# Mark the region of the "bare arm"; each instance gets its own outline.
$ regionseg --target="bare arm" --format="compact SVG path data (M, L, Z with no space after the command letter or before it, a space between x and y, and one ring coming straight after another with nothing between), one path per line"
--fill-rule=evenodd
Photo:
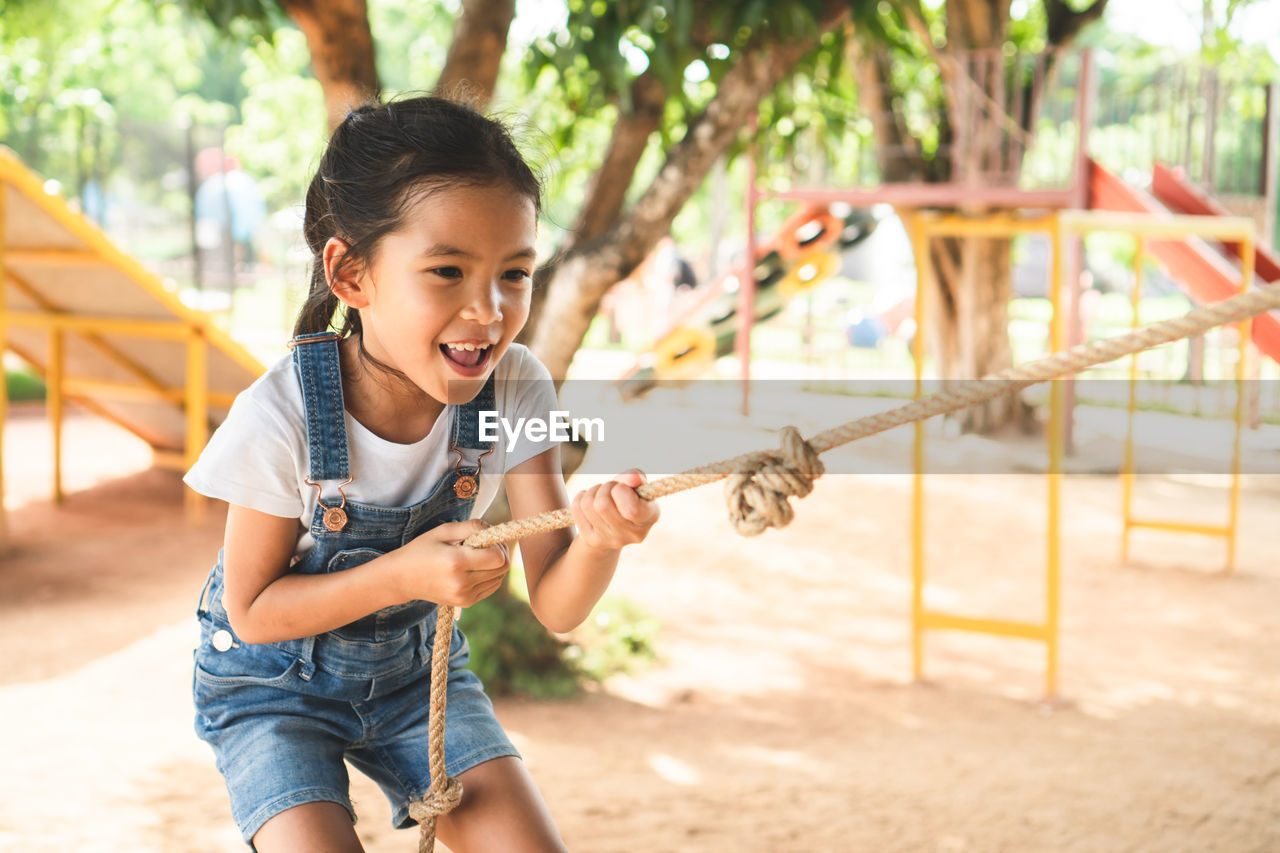
M496 591L510 567L505 547L472 549L456 543L485 526L480 520L445 524L427 531L404 546L349 570L320 574L300 574L287 571L296 540L297 519L274 516L233 504L229 509L224 543L225 607L235 633L247 643L266 643L323 633L394 604L419 599L466 607Z
M570 506L580 533L576 538L570 530L558 530L527 537L520 543L531 606L539 621L552 631L567 632L583 622L611 582L622 546L642 541L659 516L657 504L638 498L634 489L644 481L639 471L628 471L613 482L601 484L578 494ZM570 503L560 471L558 448L554 448L519 465L507 474L506 486L513 517L520 518L563 507Z

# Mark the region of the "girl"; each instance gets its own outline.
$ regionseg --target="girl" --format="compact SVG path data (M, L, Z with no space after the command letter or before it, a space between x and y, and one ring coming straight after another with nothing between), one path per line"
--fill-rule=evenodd
M493 593L505 580L510 563L505 547L465 548L503 473L514 518L537 514L568 503L555 445L521 442L512 449L479 440L478 412L545 417L557 404L548 372L514 340L528 316L541 188L502 126L454 102L425 97L355 110L334 133L307 193L304 229L313 257L311 293L298 318L291 352L241 395L185 480L193 489L230 503L223 549L202 593L194 685L197 733L213 746L242 836L257 850L359 851L344 759L374 778L391 800L396 825L409 827L408 805L429 788L426 719L436 604L466 607ZM468 643L455 627L450 650L446 735L447 768L465 787L460 806L439 821L438 835L453 851L540 851L564 849L544 803L467 663ZM521 545L532 610L550 630L566 631L582 622L610 582L622 546L641 541L658 517L657 505L638 499L639 471L577 495L571 506L579 536L563 530L528 537Z

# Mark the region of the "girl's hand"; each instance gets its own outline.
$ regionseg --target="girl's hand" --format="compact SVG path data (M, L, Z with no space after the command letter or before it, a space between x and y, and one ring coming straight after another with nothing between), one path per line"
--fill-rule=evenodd
M626 545L643 541L661 513L656 502L640 498L634 490L646 481L644 474L635 468L618 475L613 481L594 486L575 495L570 508L583 543L595 549L619 550Z
M505 543L483 548L475 548L461 544L467 537L490 526L482 520L474 520L442 524L421 534L400 550L408 560L403 574L405 595L408 600L419 599L456 607L470 606L494 593L506 579L510 566L509 550Z

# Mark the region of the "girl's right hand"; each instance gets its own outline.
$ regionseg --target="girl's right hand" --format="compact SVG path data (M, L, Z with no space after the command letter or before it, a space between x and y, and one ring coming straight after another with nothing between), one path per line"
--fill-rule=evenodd
M403 572L405 593L408 600L418 599L455 607L470 606L494 593L505 580L510 567L509 551L505 543L484 548L474 548L461 544L467 537L490 526L482 520L474 520L442 524L423 533L399 549L408 562Z

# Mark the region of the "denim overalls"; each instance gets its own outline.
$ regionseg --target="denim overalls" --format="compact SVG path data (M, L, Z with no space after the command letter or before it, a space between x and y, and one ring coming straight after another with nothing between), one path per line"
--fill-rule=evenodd
M376 780L391 801L396 826L411 826L407 805L429 788L427 716L436 604L419 600L387 608L322 635L268 644L245 644L235 636L222 603L223 574L221 554L204 588L197 612L201 627L194 679L197 733L213 747L231 797L233 816L247 842L268 818L305 802L332 801L351 809L344 758ZM469 518L474 498L455 495L455 473L443 477L425 500L408 507L377 507L345 500L346 524L336 532L325 527L325 511L339 504L334 486L348 479L348 451L337 343L332 334L299 337L292 355L303 389L309 453L309 480L327 485L310 525L315 546L291 567L292 572L312 574L348 570L396 548L437 525ZM451 645L445 747L449 776L494 758L518 754L497 721L477 677L463 667L470 657L466 638L455 626ZM490 445L478 440L477 411L495 409L493 376L470 404L446 408L442 416L452 414L451 438L466 460L457 474L477 476L475 461Z

